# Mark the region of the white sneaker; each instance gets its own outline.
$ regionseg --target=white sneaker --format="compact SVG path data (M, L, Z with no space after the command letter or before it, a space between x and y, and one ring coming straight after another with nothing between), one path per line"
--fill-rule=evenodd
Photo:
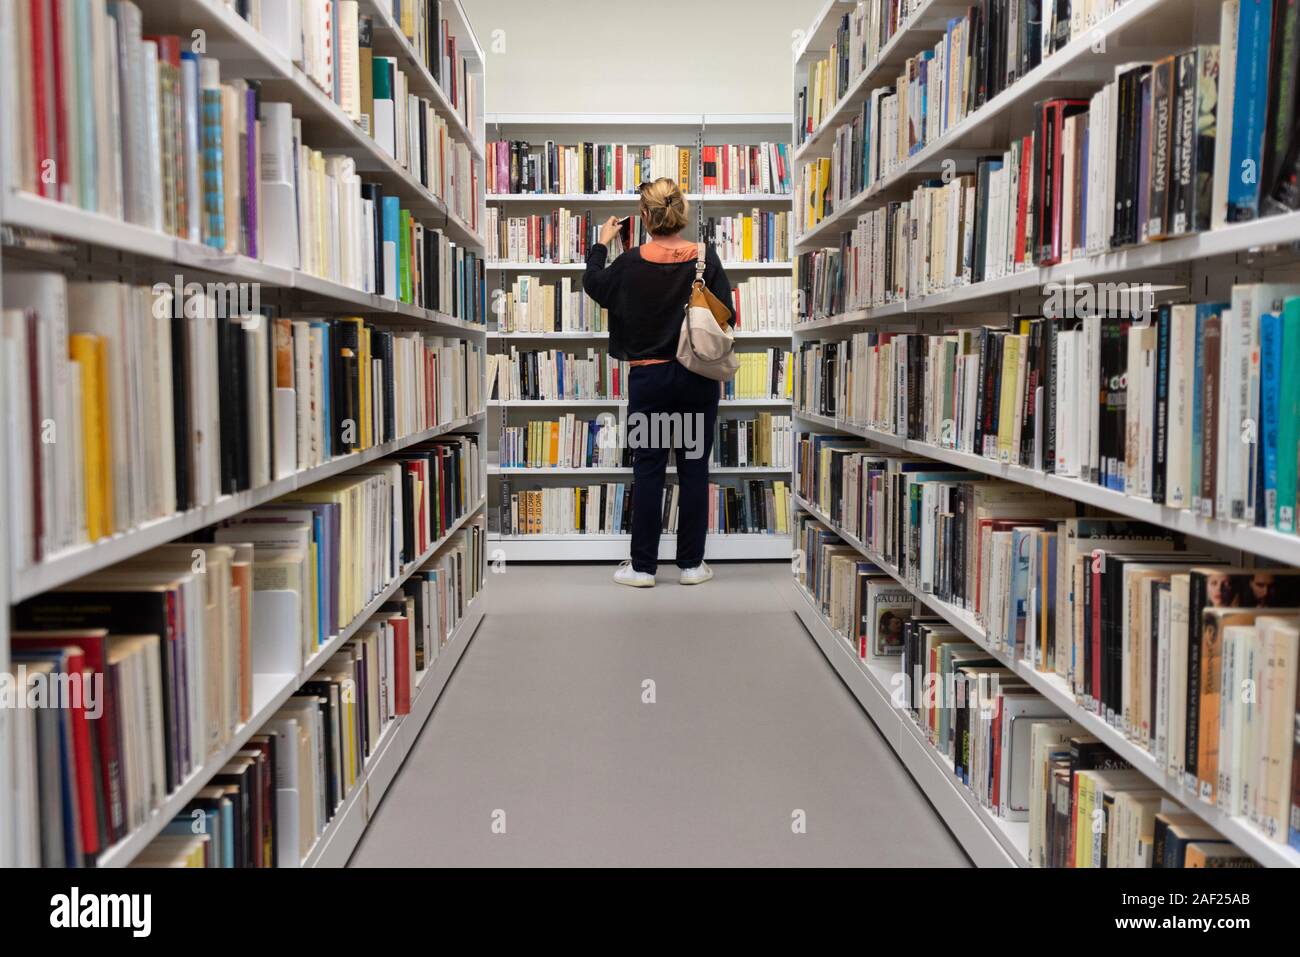
M613 578L615 582L633 587L643 588L654 587L656 580L654 575L637 571L632 567L630 559L621 563Z
M682 570L679 579L679 583L685 585L691 585L700 584L709 581L714 577L711 568L704 562L695 567Z

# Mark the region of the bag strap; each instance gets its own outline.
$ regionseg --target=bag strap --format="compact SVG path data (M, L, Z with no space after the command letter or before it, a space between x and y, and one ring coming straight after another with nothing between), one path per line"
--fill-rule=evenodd
M706 265L706 252L704 242L696 242L696 274L694 282L702 284Z

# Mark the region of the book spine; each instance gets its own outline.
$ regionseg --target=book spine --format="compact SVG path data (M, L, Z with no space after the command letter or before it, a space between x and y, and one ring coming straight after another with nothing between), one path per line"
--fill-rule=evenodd
M1232 223L1258 217L1261 169L1267 106L1272 0L1239 0L1240 6L1232 130L1223 131L1232 138L1227 187L1227 220Z

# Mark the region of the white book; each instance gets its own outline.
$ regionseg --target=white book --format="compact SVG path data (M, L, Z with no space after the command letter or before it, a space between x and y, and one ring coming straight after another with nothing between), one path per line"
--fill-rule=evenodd
M300 241L298 223L292 107L288 103L262 102L261 107L261 138L260 159L261 219L263 226L262 259L269 264L296 270L300 262Z
M340 96L339 103L344 112L357 124L361 121L360 105L361 101L358 42L358 0L340 0L337 6L339 47L335 54L339 57Z
M146 139L144 184L147 196L146 213L148 226L161 233L164 229L162 172L163 152L162 136L160 126L160 95L158 65L158 49L155 41L149 40L142 43L143 83Z
M1235 309L1229 308L1222 311L1221 322L1217 431L1214 437L1216 452L1214 516L1221 519L1227 518L1229 513L1229 457L1244 459L1245 451L1242 446L1238 381L1240 325Z
M1101 335L1101 318L1096 316L1086 316L1082 323L1080 392L1078 405L1080 445L1080 478L1096 484L1100 475L1100 459L1099 410L1096 398L1099 394L1100 378L1099 366Z
M1079 450L1076 405L1079 396L1078 365L1079 340L1083 334L1076 330L1058 332L1057 338L1057 355L1055 415L1056 453L1055 473L1064 477L1079 477Z
M1220 12L1219 63L1216 126L1223 134L1216 135L1210 228L1217 229L1227 223L1227 200L1229 180L1232 173L1230 169L1239 23L1239 0L1224 0Z
M1191 411L1194 382L1195 332L1195 305L1174 305L1171 312L1169 358L1168 424L1166 438L1166 504L1171 507L1183 509L1191 507Z

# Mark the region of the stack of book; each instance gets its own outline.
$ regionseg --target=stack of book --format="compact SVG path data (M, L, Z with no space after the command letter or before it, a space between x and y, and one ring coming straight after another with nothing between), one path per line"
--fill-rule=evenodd
M1300 457L1297 453L1297 385L1286 372L1300 364L1300 287L1288 284L1233 285L1229 302L1168 305L1135 320L1090 315L1082 319L1017 319L1009 330L978 326L939 336L863 332L841 342L802 342L796 366L796 392L800 409L839 417L903 437L1094 484L1202 516L1295 534Z
M632 483L610 482L577 487L545 488L515 491L508 480L501 483L501 534L510 536L589 535L629 534L631 530ZM789 498L787 484L782 481L746 480L734 485L710 483L708 493L709 504L708 529L709 534L788 534ZM662 506L663 532L676 534L679 514L679 486L671 482L664 488Z
M792 278L788 275L756 276L732 283L732 306L736 320L735 331L740 332L790 332L792 325Z
M635 196L641 183L665 177L676 180L683 192L689 191L695 166L692 149L670 145L635 146L624 143L609 144L584 142L569 146L547 140L537 148L522 140L500 140L487 143L487 190L490 195L513 194L627 194Z
M791 352L774 347L765 350L737 352L741 367L734 378L722 383L721 398L726 399L791 399L793 383Z
M587 348L584 355L560 350L520 350L512 345L508 353L489 354L487 358L487 390L489 399L498 401L576 399L626 399L628 369L626 361L611 358L603 349Z
M380 608L230 760L135 860L132 866L243 867L300 867L353 788L391 724L410 713L423 673L432 665L483 583L483 528L481 519L455 534L439 554L411 574L402 592Z
M859 218L852 238L840 247L841 265L829 269L842 285L842 309L864 307L1002 276L1300 208L1297 171L1300 156L1294 59L1288 53L1300 37L1300 19L1291 5L1260 0L1228 0L1221 7L1220 43L1196 46L1153 62L1116 66L1114 79L1088 99L1049 99L1035 104L1033 127L1013 137L1007 150L979 160L972 174L921 184L908 200L890 203ZM1035 64L1034 54L1064 45L1055 32L1052 47L1021 41L984 55L985 32L957 20L933 51L921 54L894 86L875 89L860 115L840 130L832 156L805 164L795 204L804 231L886 176ZM1066 42L1087 22L1078 17L1062 34ZM1107 2L1089 13L1108 13Z
M1075 517L1074 502L956 469L869 448L860 440L833 435L799 434L796 438L799 495L828 517L837 531L858 540L908 591L931 595L982 627L987 651L1064 680L1080 704L1152 756L1177 792L1248 819L1273 840L1300 842L1300 834L1290 823L1300 795L1294 785L1297 662L1300 657L1300 570L1232 567L1203 552L1186 550L1178 535L1125 519Z
M288 103L267 101L257 80L223 79L220 60L190 51L179 35L144 35L141 11L131 0L114 0L107 4L88 4L67 18L32 13L42 8L17 5L10 25L19 38L12 81L33 106L18 117L14 162L16 185L24 191L119 219L180 239L332 279L350 287L412 302L408 285L397 286L395 265L412 259L412 269L439 276L437 261L425 262L422 249L436 240L409 245L418 226L394 198L359 173L353 158L314 150L304 142L301 123ZM393 58L371 56L369 17L358 17L356 0L331 4L303 0L265 17L267 31L291 46L285 52L419 184L476 232L480 187L469 146L450 137L446 121L429 101L406 93L406 79ZM468 307L456 315L472 318Z
M751 193L790 194L792 186L792 176L790 150L787 144L763 142L759 144L733 145L706 145L701 148L701 194Z
M228 284L139 287L119 283L72 281L52 272L8 272L0 318L0 353L7 383L7 427L15 450L9 466L13 501L22 503L11 526L12 553L19 567L187 509L213 504L220 496L257 488L301 470L474 414L484 408L482 348L470 341L387 331L355 318L281 318L256 302L257 291Z
M581 281L567 276L547 285L539 277L519 276L512 281L510 288L494 301L494 310L497 315L499 332L507 333L580 332L605 332L608 328L608 311L596 303L582 289Z
M720 258L726 262L775 262L787 260L790 246L789 213L782 211L762 211L756 208L748 215L742 214L732 217L709 217L704 220L703 237L715 247Z

